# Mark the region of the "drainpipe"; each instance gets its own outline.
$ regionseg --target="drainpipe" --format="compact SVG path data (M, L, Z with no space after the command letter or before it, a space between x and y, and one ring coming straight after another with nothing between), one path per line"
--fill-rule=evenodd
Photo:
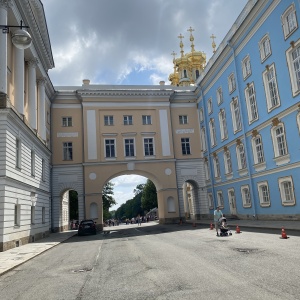
M241 120L242 124L243 135L244 141L244 147L247 165L248 169L249 177L249 183L251 199L253 204L253 218L257 219L256 212L256 202L254 198L253 189L253 180L251 171L250 166L250 162L248 152L248 146L247 139L245 131L245 125L244 127L245 121L244 114L242 108L241 96L238 79L238 70L236 64L235 48L231 45L231 41L230 40L226 43L231 49L234 63L234 67L236 75L236 86L238 95L238 99L237 99L239 103Z

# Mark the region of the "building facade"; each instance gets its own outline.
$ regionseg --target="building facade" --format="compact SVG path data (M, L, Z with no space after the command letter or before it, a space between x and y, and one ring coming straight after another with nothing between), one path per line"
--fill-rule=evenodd
M27 50L19 49L13 45L11 38L13 29L6 33L1 30L0 37L0 149L0 252L43 237L49 234L51 227L51 216L50 165L51 161L50 140L50 110L51 104L50 100L54 93L47 71L54 66L43 8L40 1L20 1L0 0L0 25L18 26L21 19L31 30L33 43Z
M300 60L299 1L275 1L261 0L259 1L249 1L237 20L212 57L197 81L198 87L197 93L199 102L200 127L203 157L205 162L206 182L210 214L216 205L220 206L225 214L251 219L300 219L300 208L299 204L300 190L298 184L300 177L299 147L300 143L299 129L300 89L299 65Z

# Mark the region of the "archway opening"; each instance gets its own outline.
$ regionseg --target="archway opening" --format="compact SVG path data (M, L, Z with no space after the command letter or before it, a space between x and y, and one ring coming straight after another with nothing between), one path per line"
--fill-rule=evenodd
M71 190L67 190L62 194L61 209L60 231L71 230L69 229L74 230L78 228L79 220L79 209L78 192L70 189Z
M198 193L198 187L197 183L193 180L188 180L183 183L183 184L182 188L184 205L184 211L185 219L189 220L193 220L197 218L197 216L199 213L198 202L199 204Z

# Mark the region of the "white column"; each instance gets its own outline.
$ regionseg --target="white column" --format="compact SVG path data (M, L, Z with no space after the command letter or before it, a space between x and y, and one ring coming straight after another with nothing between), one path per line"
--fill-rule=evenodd
M37 129L37 111L36 82L36 72L37 60L31 60L27 62L28 64L28 120L31 127L35 130Z
M1 32L3 31L1 29L0 34L0 92L7 94L7 39L8 35ZM0 0L0 25L7 25L7 12L11 2L10 0Z
M45 113L45 90L46 78L42 78L37 80L38 86L38 130L39 134L43 140L46 140L46 125L45 118L46 120Z
M18 48L14 46L14 73L13 71L14 77L14 105L18 112L22 115L24 115L24 50L22 49L18 49Z

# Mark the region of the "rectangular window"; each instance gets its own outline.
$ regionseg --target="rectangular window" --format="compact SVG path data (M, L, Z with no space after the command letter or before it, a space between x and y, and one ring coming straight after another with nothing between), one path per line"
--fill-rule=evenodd
M213 197L211 193L208 193L208 204L210 209L212 209L214 207L213 202Z
M245 207L251 207L251 201L250 190L248 185L244 185L246 186L241 186L241 191L243 203L244 208Z
M73 160L73 155L72 142L64 142L63 145L63 160L68 161Z
M216 155L213 159L213 163L214 169L215 178L219 178L221 176L220 171L220 167L219 160L217 156Z
M292 176L286 176L288 177L279 178L279 186L282 203L282 205L286 206L290 205L294 205L295 203L294 187L293 183Z
M232 173L232 168L231 155L229 150L225 152L224 153L224 158L225 170L226 174L228 174Z
M210 180L210 175L208 162L207 159L204 163L205 178L207 181Z
M209 123L210 136L211 146L212 147L216 146L217 142L216 137L216 132L214 119L211 119Z
M207 102L208 112L208 114L212 114L213 110L213 107L212 98L209 98Z
M289 72L291 79L293 95L295 97L300 91L300 40L297 41L297 42L293 44L293 46L289 48L286 52L287 60L288 64Z
M241 130L242 128L241 118L240 113L239 103L237 98L234 98L233 102L232 100L231 103L231 112L232 116L233 126L234 133Z
M116 157L115 148L115 140L113 139L106 139L105 142L105 154L106 158L114 158Z
M183 155L187 155L191 154L190 147L190 139L188 138L181 138L181 142L182 152Z
M242 62L242 64L243 78L245 79L251 75L251 68L250 59L248 55Z
M276 139L278 148L278 155L281 156L286 155L288 153L287 150L285 136L282 125L275 130Z
M143 125L151 125L152 124L152 120L151 115L143 115L142 118Z
M35 151L33 150L31 150L31 175L34 176L35 176Z
M225 111L223 108L221 111L220 109L219 116L219 122L220 126L221 138L223 140L228 138L228 134L227 127L226 116Z
M105 115L104 118L104 125L107 126L113 126L114 124L114 119L112 115Z
M188 119L187 115L180 115L179 118L179 123L182 124L188 124Z
M261 60L261 62L263 62L271 55L271 51L270 40L268 35L266 35L260 40L259 44Z
M219 87L217 91L217 102L219 106L222 102L223 104L223 94L222 87Z
M254 160L256 164L259 163L263 163L265 161L264 156L264 154L263 149L261 136L256 136L254 140L255 154L255 158Z
M16 158L15 156L16 162L16 167L20 169L21 167L21 142L17 137L16 142Z
M240 169L246 169L247 167L246 159L245 154L244 148L243 144L239 144L241 145L237 146L238 163L239 170Z
M124 140L125 146L125 157L134 157L135 155L134 139L126 139Z
M65 127L72 127L72 117L62 117L62 126Z
M130 115L127 115L123 116L124 125L133 125L133 117Z
M228 81L229 93L232 93L236 88L236 84L234 74L232 74L228 77Z
M144 138L144 155L147 156L153 156L154 154L154 143L153 138Z
M204 126L203 128L202 126L200 135L201 139L201 143L202 149L203 152L207 151L206 142L206 131Z
M256 120L258 119L258 113L256 101L254 86L255 85L251 84L245 89L245 96L246 98L248 115L249 123L251 123Z
M282 19L282 23L284 35L285 39L287 39L298 27L295 8L294 2L284 13L281 18Z
M279 96L277 83L275 70L275 66L274 65L270 66L269 66L267 70L263 73L263 78L266 96L267 102L268 112L269 112L280 105L280 101Z
M217 194L218 206L221 208L225 207L224 206L224 200L223 196L222 191L218 191Z
M260 201L260 205L263 207L266 206L270 206L270 196L269 192L268 183L269 182L265 181L257 184L259 196Z

